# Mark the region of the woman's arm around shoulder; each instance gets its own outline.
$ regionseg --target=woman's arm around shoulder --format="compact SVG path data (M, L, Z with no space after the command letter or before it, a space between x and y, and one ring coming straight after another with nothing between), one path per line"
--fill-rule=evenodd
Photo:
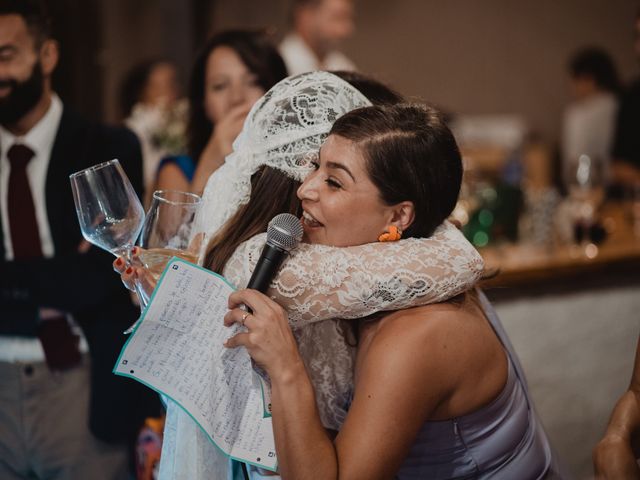
M395 310L444 301L472 287L482 275L484 266L481 256L456 227L445 221L430 238L408 239L392 243L375 243L343 248L321 245L301 244L284 263L267 294L288 311L290 324L295 327L322 320L337 318L357 319L381 311ZM244 277L254 268L264 243L264 237L248 240L238 248L228 263L229 274Z

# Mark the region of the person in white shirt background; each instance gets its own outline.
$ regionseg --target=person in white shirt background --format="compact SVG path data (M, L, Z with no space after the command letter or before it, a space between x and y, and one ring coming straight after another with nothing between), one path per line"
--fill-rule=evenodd
M291 18L292 28L280 45L280 52L286 64L290 76L317 70L341 70L352 71L356 69L355 64L345 55L338 50L339 45L353 34L355 28L354 21L354 6L352 0L293 0L291 11Z
M564 173L568 175L568 171L581 155L588 155L592 162L598 162L603 181L607 179L618 105L618 94L621 87L614 62L606 51L595 47L587 47L574 54L569 62L570 88L573 99L564 112L561 143Z

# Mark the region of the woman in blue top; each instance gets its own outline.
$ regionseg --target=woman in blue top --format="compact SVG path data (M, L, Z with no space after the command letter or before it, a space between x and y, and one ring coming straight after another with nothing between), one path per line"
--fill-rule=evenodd
M282 59L265 34L258 32L237 30L223 32L212 37L198 56L192 70L189 88L189 99L190 109L187 130L188 151L186 155L173 156L163 159L158 167L156 189L169 189L201 193L210 175L224 162L224 158L232 151L232 142L241 130L246 116L255 102L276 83L287 76L286 68Z

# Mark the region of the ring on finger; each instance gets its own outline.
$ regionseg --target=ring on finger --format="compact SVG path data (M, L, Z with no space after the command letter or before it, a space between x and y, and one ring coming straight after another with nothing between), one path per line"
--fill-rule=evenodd
M242 316L241 318L240 325L244 326L244 324L246 319L250 314L249 312L245 312Z

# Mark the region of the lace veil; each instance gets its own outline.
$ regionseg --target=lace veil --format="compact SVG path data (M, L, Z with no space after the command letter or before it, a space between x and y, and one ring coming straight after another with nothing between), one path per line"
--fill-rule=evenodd
M356 108L372 105L367 98L350 84L330 73L317 71L286 78L274 86L253 106L246 119L242 131L233 143L233 152L225 158L225 162L209 179L203 194L203 201L193 229L196 234L205 233L200 249L200 262L212 236L251 198L251 177L263 164L278 169L290 177L301 181L311 172L320 147L336 118ZM226 477L227 461L214 447L192 419L173 402L169 400L159 478L188 478L192 479L221 478ZM324 328L334 327L333 322L316 324ZM243 285L247 279L231 277ZM350 369L348 355L344 367Z
M320 147L336 119L355 108L372 105L368 99L354 87L337 76L327 72L317 71L286 78L275 85L253 106L245 121L242 131L233 144L233 152L225 158L225 162L209 179L203 194L203 203L195 224L194 232L205 234L200 253L201 259L211 238L240 207L248 202L251 194L251 177L263 164L277 169L300 182L311 172Z

